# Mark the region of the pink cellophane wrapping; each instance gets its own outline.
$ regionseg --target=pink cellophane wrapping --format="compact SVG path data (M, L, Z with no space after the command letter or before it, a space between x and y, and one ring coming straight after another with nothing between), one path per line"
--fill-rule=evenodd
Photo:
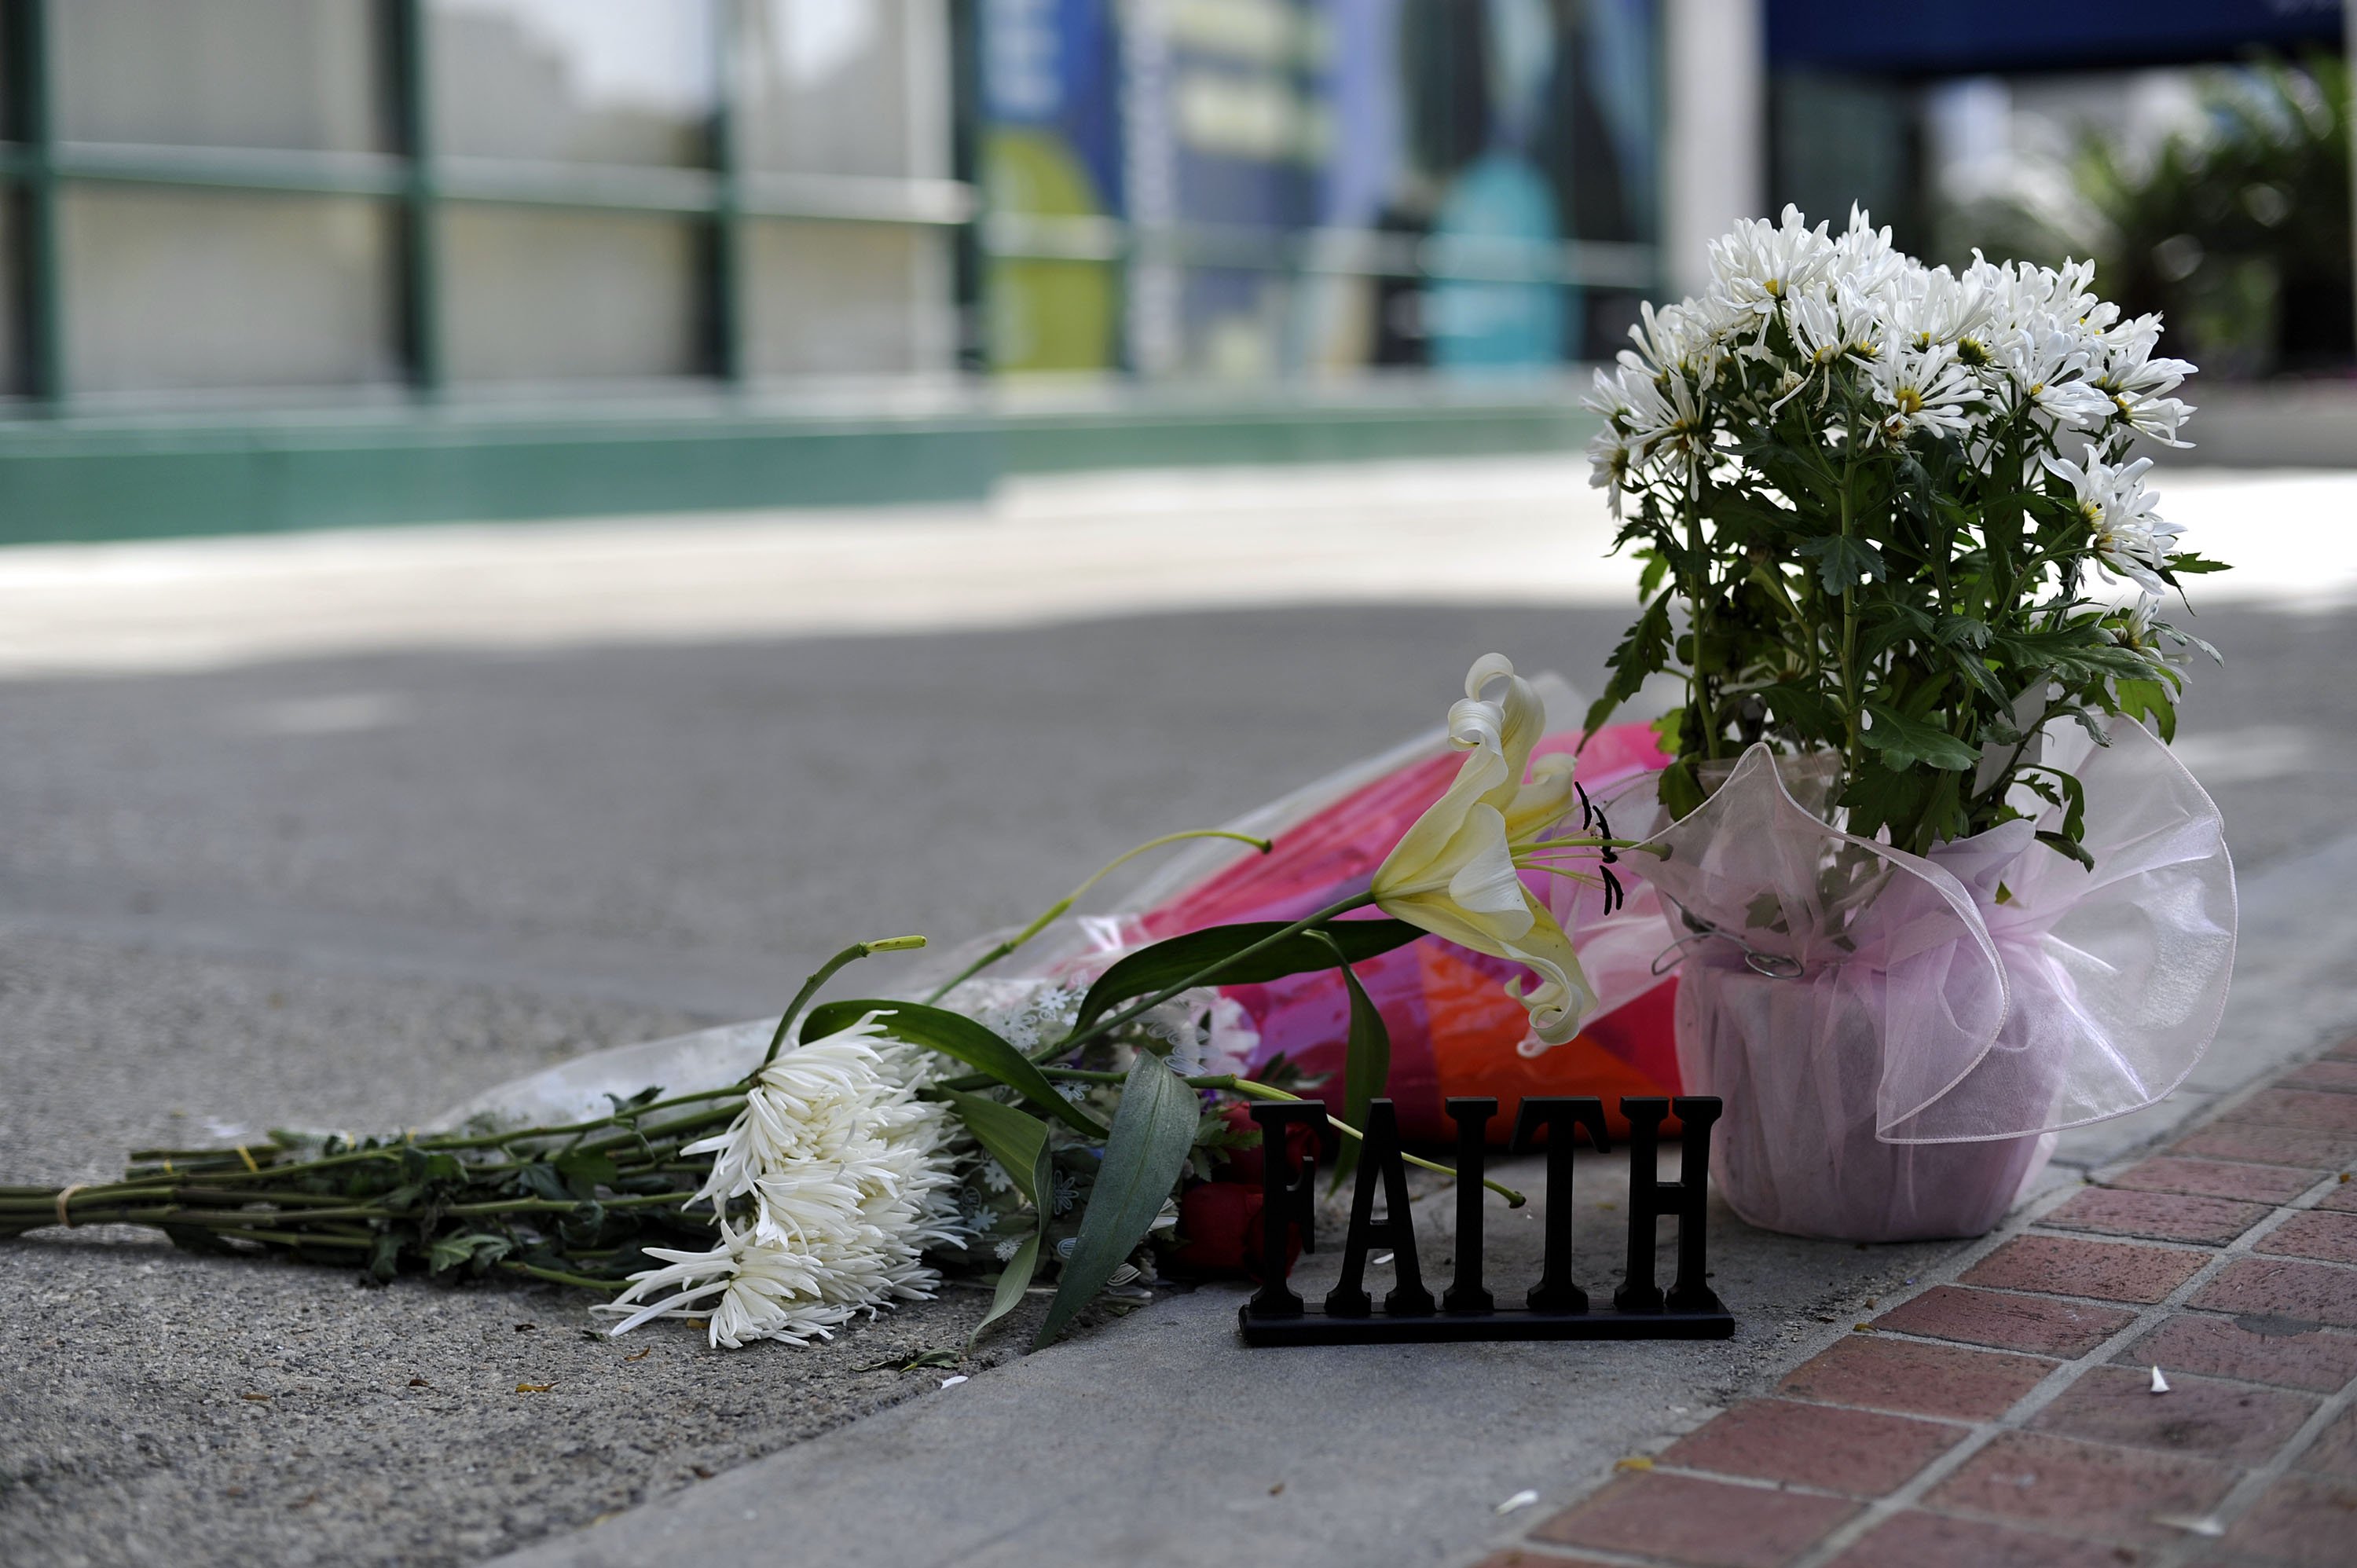
M1824 795L1824 770L1754 746L1704 804L1628 856L1664 916L1668 940L1684 951L1677 1015L1678 1056L1687 1091L1723 1097L1713 1176L1738 1216L1765 1229L1860 1241L1979 1234L1996 1223L2042 1166L2058 1131L2149 1106L2183 1080L2216 1033L2232 969L2236 918L2233 876L2216 806L2167 748L2139 727L2123 723L2103 749L2074 731L2049 759L2083 780L2091 873L2033 838L2054 817L2018 820L1919 857L1838 831L1795 799ZM1633 943L1624 917L1584 944Z

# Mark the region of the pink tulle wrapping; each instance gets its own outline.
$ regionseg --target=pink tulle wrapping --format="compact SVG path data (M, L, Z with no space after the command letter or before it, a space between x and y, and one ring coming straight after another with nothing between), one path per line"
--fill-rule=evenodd
M1765 1229L1860 1241L1975 1235L1995 1225L2044 1164L2057 1130L2142 1109L2181 1082L2214 1036L2231 973L2236 925L2233 877L2216 807L2165 747L2137 726L2121 725L2110 746L2051 759L2083 782L2091 873L2034 840L2050 820L2018 820L1918 857L1840 832L1799 803L1823 772L1753 747L1705 804L1629 856L1667 919L1669 940L1685 950L1676 1017L1680 1067L1687 1090L1725 1099L1713 1176L1738 1216Z

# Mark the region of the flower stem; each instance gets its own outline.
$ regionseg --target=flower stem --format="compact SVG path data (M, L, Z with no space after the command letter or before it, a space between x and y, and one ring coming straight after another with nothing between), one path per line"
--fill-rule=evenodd
M927 945L925 937L915 935L853 943L822 965L805 982L782 1014L760 1066L765 1069L775 1059L802 1010L830 977L850 963L877 952L914 950ZM759 1074L759 1069L744 1081L748 1082Z

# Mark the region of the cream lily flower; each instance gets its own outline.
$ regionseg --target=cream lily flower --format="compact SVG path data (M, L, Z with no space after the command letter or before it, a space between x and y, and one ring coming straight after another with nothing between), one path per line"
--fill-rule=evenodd
M1597 1000L1569 941L1544 903L1532 897L1520 877L1523 866L1541 864L1544 833L1576 807L1572 758L1555 755L1530 768L1531 751L1545 729L1544 704L1504 657L1491 653L1476 661L1467 675L1466 698L1452 706L1448 722L1452 743L1469 754L1447 792L1413 824L1376 871L1371 891L1383 912L1469 949L1526 965L1538 979L1527 992L1518 980L1506 989L1530 1011L1536 1045L1525 1041L1526 1055L1568 1041ZM1502 702L1488 700L1483 692L1501 679L1506 683Z

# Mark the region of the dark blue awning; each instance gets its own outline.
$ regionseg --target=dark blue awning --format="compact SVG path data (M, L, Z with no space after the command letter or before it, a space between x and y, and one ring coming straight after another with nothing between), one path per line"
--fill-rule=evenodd
M2232 59L2253 48L2293 49L2309 45L2341 46L2343 24L2340 0L1767 0L1767 48L1771 66L1913 74L2093 69Z

